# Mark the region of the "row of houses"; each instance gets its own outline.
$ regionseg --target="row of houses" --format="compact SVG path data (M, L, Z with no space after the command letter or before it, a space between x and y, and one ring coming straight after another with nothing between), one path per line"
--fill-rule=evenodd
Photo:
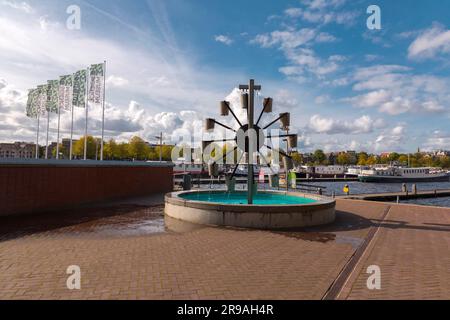
M22 142L16 142L12 143L0 143L0 159L32 159L36 158L36 144L32 143ZM57 146L56 142L49 144L49 158L53 158L54 151ZM70 139L63 139L62 142L63 147L67 150L71 149L70 148ZM45 146L40 146L41 153L45 151ZM77 140L73 140L74 145Z

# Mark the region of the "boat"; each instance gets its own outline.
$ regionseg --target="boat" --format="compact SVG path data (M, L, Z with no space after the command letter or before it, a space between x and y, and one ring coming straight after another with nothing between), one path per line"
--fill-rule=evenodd
M367 170L362 170L361 174L358 175L359 181L364 182L387 183L396 183L419 182L450 182L450 174L442 170L437 170L434 168L414 168L392 167L383 167L381 168L375 168Z
M201 164L189 163L176 163L174 167L173 171L175 175L185 174L198 175L206 174L207 173L207 169Z
M248 175L248 170L247 165L239 165L235 172L234 176L237 177L247 177ZM253 165L254 176L258 176L260 171L260 170L259 166ZM232 174L234 170L234 167L233 169L229 169L226 173L228 174Z

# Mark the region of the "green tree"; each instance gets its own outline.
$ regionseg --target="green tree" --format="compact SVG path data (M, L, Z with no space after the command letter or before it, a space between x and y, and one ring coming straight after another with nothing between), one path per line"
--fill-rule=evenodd
M368 166L374 165L378 163L378 159L377 156L373 155L369 157L366 162L366 165L370 165Z
M323 150L316 150L313 155L315 163L318 164L323 164L325 162L326 158L326 156Z
M59 146L60 160L61 158L68 159L69 157L69 152L61 143ZM56 158L56 153L57 149L55 146L52 151L52 157L55 158Z
M362 152L358 154L358 160L357 164L361 166L363 166L367 165L367 161L369 157L367 153L366 152Z
M114 139L110 139L104 146L104 158L109 160L113 160L116 159L117 151L118 146L117 145L116 141Z
M400 156L398 153L394 152L390 154L388 158L389 161L391 162L398 161L398 160Z
M340 165L346 165L350 164L350 156L346 153L340 153L337 158L337 163Z
M97 150L99 143L94 137L88 135L87 140L87 158L93 160L95 159ZM73 147L73 154L80 159L84 158L84 151L85 137L83 137L75 143Z
M293 152L291 155L292 158L296 165L301 165L303 162L303 157L300 153L296 152Z
M408 163L408 156L403 154L399 156L398 161L399 163L403 165L407 165Z
M444 156L439 159L439 166L443 168L447 168L446 169L450 168L450 157L448 156Z
M145 160L147 157L148 153L148 149L149 147L144 140L139 137L135 136L130 141L128 147L128 152L130 156L134 159L141 160Z
M116 153L114 154L114 158L117 159L125 160L130 158L129 151L128 153L129 146L127 143L123 142L117 145Z

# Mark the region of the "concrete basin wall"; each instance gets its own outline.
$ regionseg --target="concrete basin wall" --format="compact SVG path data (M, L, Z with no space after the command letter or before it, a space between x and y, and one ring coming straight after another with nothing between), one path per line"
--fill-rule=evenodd
M6 216L58 210L85 204L130 197L146 196L156 193L166 193L173 190L173 165L169 163L121 162L76 161L35 160L0 160L0 216Z
M226 226L260 229L273 229L294 228L314 226L332 223L335 221L335 208L336 204L335 200L319 196L299 193L290 193L280 192L283 194L308 198L317 200L317 203L296 205L258 206L218 204L186 200L180 197L180 195L187 192L179 192L166 195L166 199L165 214L172 218L192 223L205 225Z

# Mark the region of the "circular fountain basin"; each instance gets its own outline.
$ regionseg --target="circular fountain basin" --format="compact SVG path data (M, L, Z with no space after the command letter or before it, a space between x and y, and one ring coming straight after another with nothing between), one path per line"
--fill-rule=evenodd
M165 214L172 218L197 224L221 226L228 226L259 229L277 229L294 228L314 226L332 223L335 219L335 200L321 196L298 193L267 191L258 192L255 196L253 205L247 205L247 192L239 192L229 193L225 191L187 191L167 194L165 200Z

